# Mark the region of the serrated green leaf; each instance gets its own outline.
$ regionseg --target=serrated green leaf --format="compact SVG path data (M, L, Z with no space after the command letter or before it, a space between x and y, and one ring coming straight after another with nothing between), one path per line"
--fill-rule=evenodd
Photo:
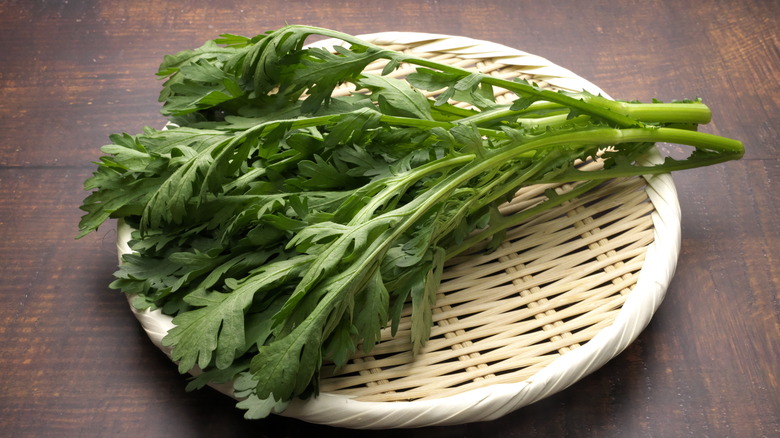
M357 82L357 86L366 88L370 90L372 98L381 102L382 113L396 115L414 117L426 120L432 120L429 100L420 92L410 86L408 82L391 77L370 75L364 75Z
M415 72L408 75L406 79L413 87L428 91L438 91L442 89L447 88L454 84L457 80L466 75L463 75L438 71L428 68L418 67Z
M252 358L250 369L255 381L255 394L261 399L289 400L293 396L304 392L318 373L322 363L322 332L326 321L322 310L316 312L296 326L292 332L267 345L260 347L257 354Z
M182 51L174 55L166 55L156 74L161 77L167 77L177 72L184 66L203 60L220 61L236 54L236 49L221 47L214 41L208 41L198 49Z
M242 350L246 344L244 324L244 315L256 294L262 291L272 289L289 276L296 276L299 271L310 262L310 257L300 256L292 259L274 262L264 265L242 281L229 293L200 290L195 291L186 297L186 302L197 308L177 316L172 320L175 326L163 339L163 345L172 347L171 357L178 362L180 372L187 372L197 364L201 369L209 366L214 357L216 368L224 368L229 366L235 358L236 353Z
M368 354L373 348L375 344L379 342L381 335L381 329L385 327L389 322L389 292L386 287L382 278L381 271L378 269L367 284L365 289L356 295L355 300L355 307L358 311L354 313L354 325L357 331L362 337L361 349Z
M242 372L236 378L234 382L234 389L236 396L241 399L236 406L241 409L245 410L244 418L249 419L259 419L264 418L273 413L280 413L284 411L290 402L286 400L277 401L273 396L261 399L255 394L255 389L257 384L254 376L248 372Z
M308 160L304 160L298 163L298 172L303 179L299 185L308 189L323 190L338 188L351 188L357 186L355 179L348 175L345 168L339 168L335 165L326 161L320 155L314 155L314 161Z
M443 248L437 247L431 251L430 267L425 274L424 282L416 284L411 290L412 305L411 324L411 336L414 353L419 353L424 347L430 336L432 324L432 311L435 304L441 277L443 270L443 265L446 258L446 252Z

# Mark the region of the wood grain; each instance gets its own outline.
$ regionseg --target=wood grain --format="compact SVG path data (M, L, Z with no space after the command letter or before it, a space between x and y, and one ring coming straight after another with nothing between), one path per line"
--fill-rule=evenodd
M668 296L648 328L626 351L597 372L563 392L493 422L441 428L374 432L374 436L459 436L770 437L780 435L780 208L777 189L780 178L780 43L780 2L759 0L614 2L599 0L590 2L464 1L225 1L7 1L0 3L0 265L3 304L0 309L0 437L183 436L361 436L365 433L319 426L277 416L260 421L244 421L232 401L212 391L184 392L184 380L163 355L147 342L121 296L107 288L116 262L110 226L79 241L74 240L83 192L81 187L109 134L163 124L156 99L160 84L153 74L163 55L198 45L220 33L254 34L292 22L334 28L355 34L391 30L436 32L489 40L538 54L577 72L618 98L647 100L701 97L713 108L714 119L706 131L741 139L749 151L742 161L681 173L675 177L683 213L682 254Z

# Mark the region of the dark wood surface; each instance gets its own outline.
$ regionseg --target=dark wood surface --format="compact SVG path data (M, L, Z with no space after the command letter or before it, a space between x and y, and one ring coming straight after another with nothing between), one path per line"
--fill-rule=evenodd
M644 100L702 97L713 109L714 121L704 130L742 140L748 149L744 160L678 174L675 178L683 213L682 253L667 297L648 328L624 353L568 390L492 422L449 427L373 432L373 436L480 437L530 436L663 437L780 437L780 224L778 192L780 181L780 2L770 0L708 1L455 1L213 1L0 1L0 279L0 437L182 436L241 436L270 437L365 436L365 432L341 430L280 417L246 422L231 400L210 390L188 393L174 366L145 338L121 295L108 289L116 263L113 232L109 226L81 240L75 240L83 183L109 134L163 124L156 99L160 84L153 74L163 55L196 46L220 33L256 34L288 22L334 28L354 34L389 30L439 32L495 41L547 57L593 81L615 97Z

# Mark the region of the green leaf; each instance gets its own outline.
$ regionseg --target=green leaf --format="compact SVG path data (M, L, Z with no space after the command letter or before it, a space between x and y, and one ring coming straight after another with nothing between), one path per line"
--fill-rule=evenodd
M374 109L366 108L358 108L360 109L346 113L334 118L332 126L329 127L328 134L324 144L325 147L332 148L342 145L362 144L367 137L367 132L377 127L381 121L382 115Z
M245 419L259 419L264 418L273 413L280 413L284 411L290 402L286 400L276 401L273 396L260 399L255 393L257 383L254 376L248 372L243 372L238 375L234 382L234 389L236 397L241 399L236 406L241 409L245 410Z
M388 220L374 220L369 222L343 229L336 239L327 244L322 250L318 252L315 260L309 265L286 304L274 318L278 321L282 321L290 316L299 302L326 277L334 273L338 268L357 255L365 255L364 249L369 242L372 235L385 229L390 225ZM347 275L353 275L351 270L342 271Z
M483 74L479 73L472 73L458 80L453 86L456 90L461 91L468 91L474 89L479 86L484 76Z
M323 305L319 310L314 312L297 326L292 332L268 345L260 347L257 354L252 358L250 370L256 382L255 393L259 399L290 400L295 394L300 394L307 390L318 374L322 363L322 354L323 330L326 320L328 309Z
M381 334L380 332L389 322L389 293L382 278L381 271L377 270L371 278L365 289L357 294L355 298L355 302L354 325L356 330L362 337L362 350L367 353L371 351L374 345L379 342Z
M179 71L184 66L203 60L208 60L212 63L216 61L222 61L235 55L237 51L233 48L220 47L215 41L208 41L198 49L182 51L174 55L166 55L156 74L161 77L167 77Z
M196 200L196 204L200 203L199 197L195 197L196 192L201 194L201 190L196 190L206 179L207 174L216 160L215 156L224 148L228 148L236 143L233 139L228 138L218 143L214 142L209 144L205 149L191 154L185 154L181 164L159 187L151 197L144 209L141 225L143 231L149 228L157 228L167 223L172 224L180 224L188 212L187 206L191 201ZM181 147L175 150L182 151L188 150Z
M262 291L272 290L288 276L294 277L310 261L310 257L300 256L292 259L269 263L261 267L241 282L236 282L229 293L200 290L196 290L186 297L186 302L197 308L177 316L172 320L175 326L163 339L163 345L172 347L171 357L179 363L179 372L187 372L196 364L203 369L209 366L213 356L216 368L225 368L230 365L239 351L246 345L244 323L244 315L256 294Z
M327 339L323 344L323 354L333 362L336 367L344 366L349 360L357 349L355 339L359 333L356 327L354 326L349 318L342 318ZM347 313L351 314L352 310Z
M463 152L476 154L478 156L485 156L485 151L484 142L482 135L474 124L468 123L470 124L459 124L449 130L456 144L460 145Z
M425 278L423 283L418 283L411 291L412 304L411 325L411 336L413 348L413 352L419 353L425 345L429 338L432 325L432 311L435 304L441 277L443 270L443 265L446 258L446 252L443 248L437 247L432 249L431 256L430 267L426 273Z
M438 91L453 86L461 78L468 75L467 73L461 74L444 72L422 67L418 67L415 72L408 75L406 79L413 87L428 91Z
M78 238L82 237L97 229L110 218L138 214L142 211L149 196L161 183L157 178L136 180L131 175L127 175L117 178L115 172L104 167L99 169L87 183L87 187L99 189L86 197L80 208L87 213L80 218Z
M302 108L303 113L313 113L319 110L321 105L328 102L336 86L346 81L354 81L362 72L368 64L379 58L382 54L381 50L371 49L363 51L354 51L337 45L337 53L332 53L326 50L318 48L310 48L301 52L299 62L294 69L290 69L289 80L289 86L284 89L285 93L296 95L301 91L305 90L309 96L305 98Z
M410 86L408 82L391 77L370 75L364 75L357 82L357 86L366 88L371 91L371 97L379 102L383 113L402 116L414 117L425 120L432 120L429 100L420 92Z
M298 167L298 172L303 179L299 185L308 189L320 190L346 187L347 188L356 187L356 180L348 175L345 168L338 168L332 164L327 162L320 155L315 155L314 161L306 160L299 162Z
M211 368L195 376L190 380L185 389L187 391L191 391L202 388L210 384L222 384L232 382L239 374L248 370L249 366L245 361L236 361L228 367L223 369L215 368Z

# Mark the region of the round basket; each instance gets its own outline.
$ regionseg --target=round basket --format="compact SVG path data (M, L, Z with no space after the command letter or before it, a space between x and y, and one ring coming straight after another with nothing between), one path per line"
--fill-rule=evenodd
M674 271L680 247L680 214L675 188L670 175L616 179L583 196L528 220L508 233L506 241L493 253L475 252L452 261L445 270L433 317L435 326L423 353L413 357L408 339L409 313L402 321L396 338L388 333L369 355L356 354L344 368L323 367L319 397L293 401L281 414L316 423L349 428L403 428L493 420L568 387L622 352L645 328L663 298ZM400 32L361 35L368 42L508 78L524 78L548 88L606 93L582 78L538 56L493 43L454 36ZM153 343L168 354L160 341L172 326L171 318L156 311L134 312ZM534 186L522 190L503 208L507 215L537 203L551 186ZM130 229L120 223L118 237L119 254L127 253ZM657 163L661 155L654 149L646 159ZM514 98L497 90L497 101ZM215 388L231 396L231 385ZM314 43L321 47L333 46L333 40ZM393 74L400 77L410 72L400 68ZM551 187L564 192L567 186ZM370 67L381 72L381 64ZM336 92L347 93L353 91L345 88Z

